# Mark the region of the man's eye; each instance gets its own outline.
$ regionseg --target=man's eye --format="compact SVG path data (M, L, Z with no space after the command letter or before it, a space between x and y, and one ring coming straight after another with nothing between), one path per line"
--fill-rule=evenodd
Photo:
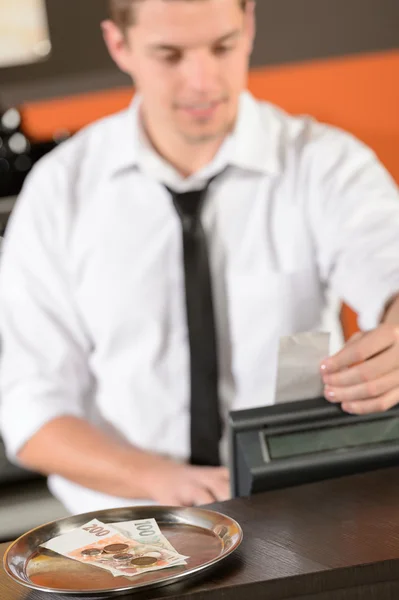
M174 64L178 63L181 59L181 54L179 53L173 53L169 54L165 54L161 57L163 61L169 64Z
M217 55L222 55L227 53L233 50L233 47L229 46L219 46L214 48L214 53Z

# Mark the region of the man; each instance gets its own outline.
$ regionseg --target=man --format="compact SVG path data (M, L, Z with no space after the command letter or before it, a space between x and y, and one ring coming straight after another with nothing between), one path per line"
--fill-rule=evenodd
M230 493L226 461L225 433L214 408L224 423L229 410L272 404L279 336L318 328L327 285L358 312L363 332L321 366L328 398L348 412L361 413L385 410L399 402L399 207L397 189L372 152L349 135L307 119L294 118L244 92L255 27L253 1L234 0L110 0L112 18L103 24L104 40L116 64L134 80L138 93L130 109L85 129L41 161L29 176L10 221L0 275L3 348L0 422L10 457L49 475L50 488L72 513L140 502L189 505L226 499Z

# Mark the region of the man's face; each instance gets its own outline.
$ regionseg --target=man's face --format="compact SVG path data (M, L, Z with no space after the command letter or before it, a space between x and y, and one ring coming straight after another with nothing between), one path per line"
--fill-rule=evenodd
M251 53L254 31L254 7L250 2L245 14L236 0L146 0L135 4L136 23L125 32L125 39L113 23L104 24L105 39L112 56L122 70L130 74L143 100L144 117L148 123L180 136L188 143L198 143L223 137L231 128L235 120L240 93L246 85L249 58Z

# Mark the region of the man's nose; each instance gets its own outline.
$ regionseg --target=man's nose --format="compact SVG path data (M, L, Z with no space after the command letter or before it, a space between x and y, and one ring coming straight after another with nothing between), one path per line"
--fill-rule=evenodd
M186 62L184 66L184 73L185 81L192 90L199 92L209 92L215 87L215 83L217 79L218 67L216 57L209 52L204 51L190 57Z

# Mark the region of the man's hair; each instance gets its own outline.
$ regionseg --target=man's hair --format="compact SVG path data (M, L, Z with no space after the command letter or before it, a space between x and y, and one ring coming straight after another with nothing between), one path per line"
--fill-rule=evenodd
M146 0L108 0L109 14L110 19L122 30L126 30L130 26L134 25L135 21L135 17L133 5ZM241 7L244 10L249 0L238 0ZM164 0L168 2L173 0ZM187 1L195 1L193 0L184 0Z

